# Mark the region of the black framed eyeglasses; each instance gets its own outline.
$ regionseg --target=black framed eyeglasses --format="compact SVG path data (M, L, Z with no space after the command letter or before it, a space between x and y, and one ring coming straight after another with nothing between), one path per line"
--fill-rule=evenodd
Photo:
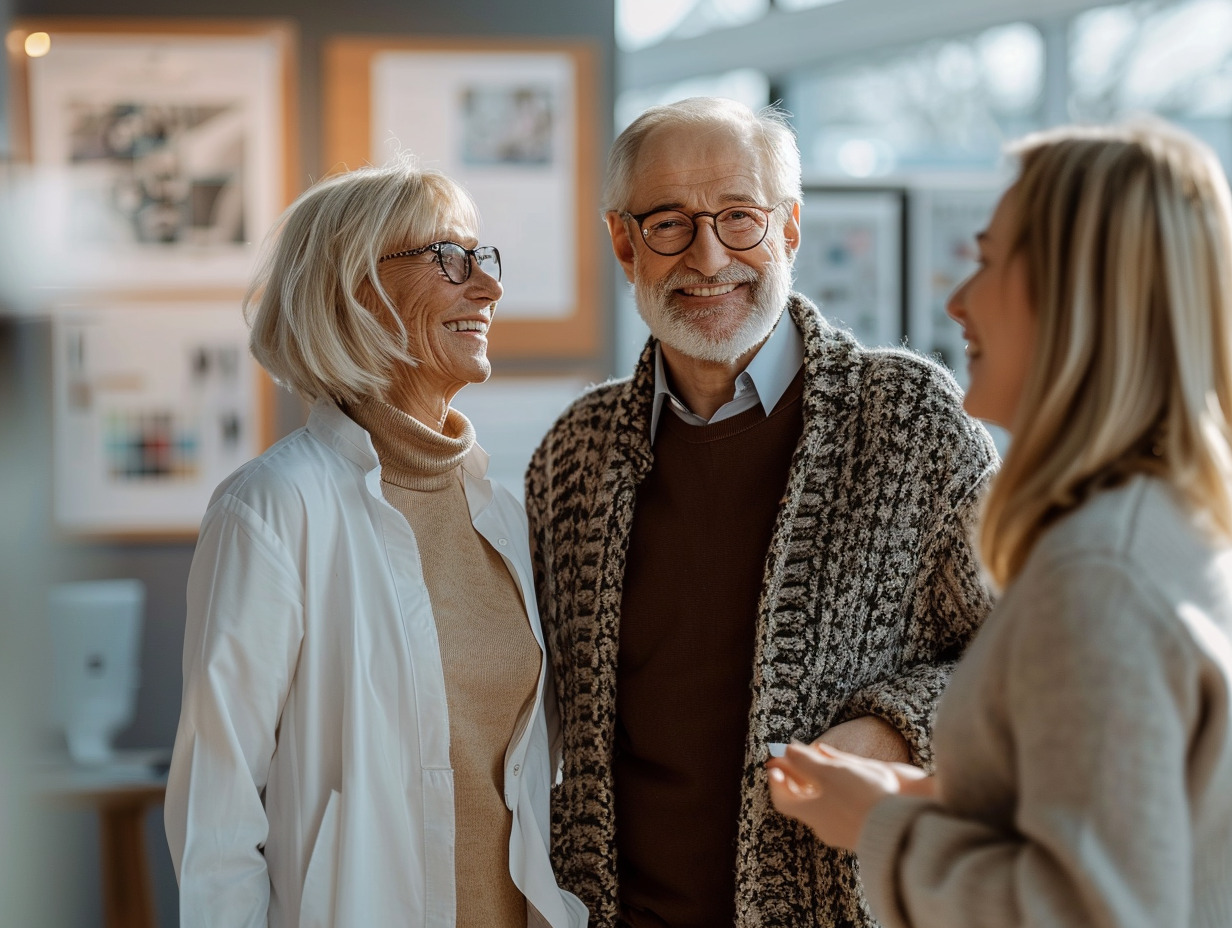
M442 271L451 282L459 285L465 283L471 274L472 257L475 265L499 282L501 275L501 262L499 252L495 246L478 246L473 249L467 249L457 243L449 241L439 241L417 248L400 251L384 255L378 258L378 263L394 259L416 256L429 251L433 252Z
M690 247L696 237L699 219L711 218L718 241L732 251L748 251L760 244L766 236L771 216L783 203L770 207L743 205L732 206L718 212L699 212L690 214L674 209L658 209L639 214L621 211L623 215L635 221L648 248L662 256L674 256L682 253Z

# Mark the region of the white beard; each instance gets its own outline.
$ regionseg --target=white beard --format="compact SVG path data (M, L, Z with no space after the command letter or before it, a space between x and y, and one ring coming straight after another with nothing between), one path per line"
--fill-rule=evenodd
M645 282L635 268L634 291L638 310L654 337L667 346L689 357L708 362L731 363L764 341L773 329L785 306L791 289L792 265L788 258L775 258L759 272L748 265L735 261L710 278L675 271L656 283ZM748 283L752 308L735 330L725 335L712 335L696 324L697 315L683 312L676 303L674 291L683 287L714 286L726 283Z

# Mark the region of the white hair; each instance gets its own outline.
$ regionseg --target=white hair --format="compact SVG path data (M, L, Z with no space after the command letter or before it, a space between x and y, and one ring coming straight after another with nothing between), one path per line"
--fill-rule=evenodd
M633 198L636 185L635 171L642 144L653 131L667 127L703 130L719 127L735 130L747 138L757 152L767 188L766 193L771 203L789 202L798 204L802 199L801 160L795 136L788 122L788 114L776 106L768 106L756 112L736 101L714 97L693 97L674 103L649 108L630 124L614 142L607 160L603 193L603 212L627 210Z

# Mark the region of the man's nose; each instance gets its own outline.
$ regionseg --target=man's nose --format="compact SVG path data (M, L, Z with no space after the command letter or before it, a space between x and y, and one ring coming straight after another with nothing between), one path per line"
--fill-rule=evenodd
M690 268L707 277L713 276L733 261L731 254L718 238L713 218L701 217L696 220L697 226L694 240L685 254L685 261Z

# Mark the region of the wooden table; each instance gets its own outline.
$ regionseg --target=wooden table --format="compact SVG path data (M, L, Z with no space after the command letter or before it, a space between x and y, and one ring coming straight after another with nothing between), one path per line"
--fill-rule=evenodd
M95 808L99 818L101 883L105 928L156 928L152 881L145 838L145 820L149 808L163 804L167 776L160 765L122 761L115 764L96 767L58 765L47 777L42 793L53 801Z

